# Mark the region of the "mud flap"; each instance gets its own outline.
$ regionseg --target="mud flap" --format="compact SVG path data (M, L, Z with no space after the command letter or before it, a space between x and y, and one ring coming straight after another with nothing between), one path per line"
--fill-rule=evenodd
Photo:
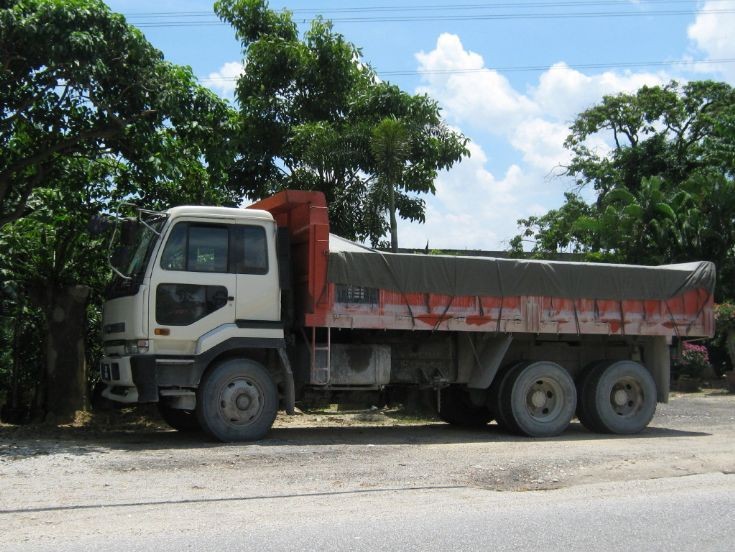
M285 348L277 348L281 363L284 385L284 408L287 414L291 415L295 415L295 388L293 374L288 356Z
M156 361L155 356L149 355L143 355L139 356L134 356L130 358L131 369L133 381L138 391L138 403L153 403L158 402L158 387L156 373Z

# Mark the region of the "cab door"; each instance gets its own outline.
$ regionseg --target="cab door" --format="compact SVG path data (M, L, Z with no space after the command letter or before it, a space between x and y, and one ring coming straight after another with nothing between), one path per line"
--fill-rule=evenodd
M156 346L156 354L194 354L197 341L201 336L218 327L235 321L235 299L237 279L232 258L234 235L232 225L193 221L179 221L168 232L164 246L151 277L149 327Z
M237 232L235 257L237 260L237 285L236 316L240 327L247 328L259 321L280 321L280 291L275 249L275 226L271 224L257 224L238 225Z

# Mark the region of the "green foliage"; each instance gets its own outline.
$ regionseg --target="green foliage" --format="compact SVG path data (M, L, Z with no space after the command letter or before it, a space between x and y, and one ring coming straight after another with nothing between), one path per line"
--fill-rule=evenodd
M0 7L0 258L0 305L8 317L0 321L0 334L16 343L11 354L0 355L0 386L19 388L18 401L27 405L33 395L42 396L44 357L48 311L55 295L69 286L82 285L92 288L86 321L76 321L87 334L87 357L91 363L100 352L98 320L108 273L106 236L91 234L86 227L92 216L109 213L121 199L156 209L184 203L236 205L238 191L226 188L236 116L227 103L197 84L190 68L172 65L133 27L98 0L9 0Z
M23 405L27 406L33 403L40 375L43 371L42 358L38 353L43 343L42 321L37 310L21 302L12 284L5 283L0 290L0 404ZM28 412L27 408L17 421L22 421Z
M407 147L401 176L395 183L395 207L400 217L423 221L424 204L417 194L434 192L434 181L438 171L450 167L467 153L465 138L447 127L441 120L437 103L424 95L411 95L386 82L379 82L373 70L360 62L360 50L333 29L330 22L318 18L301 38L289 13L272 11L264 0L220 0L214 4L218 15L233 26L242 44L246 70L238 81L236 95L240 108L236 161L230 175L230 184L246 196L257 199L287 188L323 191L327 197L333 231L351 239L369 239L376 244L389 228L384 216L389 208L385 186L378 183L381 166L371 146L373 130L388 117L400 121L407 131Z
M715 318L718 334L726 335L728 331L735 329L735 304L729 302L726 302L715 305Z
M719 272L717 297L731 297L735 291L733 280L735 273L735 164L735 90L725 83L698 81L680 85L674 82L664 86L644 87L635 93L604 97L601 103L581 113L575 120L565 144L574 154L565 174L573 177L579 186L593 186L597 198L591 206L574 193L567 194L563 206L542 216L519 220L522 231L511 243L517 253L525 240L532 242L535 256L546 257L563 251L582 253L590 260L650 264L707 260L715 262ZM609 138L614 146L604 156L590 146L589 138Z
M380 212L383 205L387 208L389 215L391 242L391 250L396 253L398 249L398 236L396 216L396 188L403 180L403 173L410 151L409 134L405 125L395 117L387 117L381 121L373 128L370 146L375 163L375 171L377 175L377 181L371 194L372 212Z
M0 11L0 145L0 226L22 217L28 210L27 202L34 189L52 180L66 157L77 156L95 159L106 154L124 160L124 177L118 178L116 194L120 196L139 195L139 185L147 183L154 202L171 200L167 186L157 186L169 176L185 178L189 183L207 176L219 183L226 173L227 150L223 143L231 122L227 105L211 92L197 85L190 69L176 66L164 61L161 53L150 45L140 31L128 25L121 15L111 13L100 0L8 0Z
M515 253L519 255L523 250L523 243L531 241L534 245L533 254L537 257L548 257L560 252L575 253L588 253L597 249L596 244L592 243L599 228L599 222L595 216L595 210L574 193L565 193L565 202L559 209L550 211L543 216L533 216L519 221L519 225L524 227L523 233L512 240L511 245Z

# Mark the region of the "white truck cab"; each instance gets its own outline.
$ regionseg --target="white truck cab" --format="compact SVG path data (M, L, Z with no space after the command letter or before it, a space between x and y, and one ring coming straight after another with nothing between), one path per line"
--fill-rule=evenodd
M103 313L104 358L101 363L101 377L106 386L102 396L122 403L159 402L163 416L174 426L202 425L202 416L195 420L196 397L205 372L216 358L218 366L237 361L251 363L258 374L252 378L234 377L224 383L229 392L213 390L220 404L229 403L215 415L238 430L265 417L274 416L279 397L267 397L271 386L281 378L266 373L279 362L286 376L290 371L284 351L284 331L281 317L278 257L276 251L277 229L272 215L266 211L222 207L180 206L161 213L140 211L137 220L120 233L124 245L118 248L112 262L115 275L108 291ZM227 428L207 428L219 438L228 438Z

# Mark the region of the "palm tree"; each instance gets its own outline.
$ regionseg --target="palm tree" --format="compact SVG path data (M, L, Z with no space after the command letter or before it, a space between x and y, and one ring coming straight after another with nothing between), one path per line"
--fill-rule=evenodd
M378 184L387 195L387 208L390 220L391 250L397 253L398 245L398 233L396 215L396 187L400 185L402 180L405 166L410 152L409 135L407 128L400 120L394 117L387 117L382 120L373 128L370 146L376 165L376 172L378 179Z

